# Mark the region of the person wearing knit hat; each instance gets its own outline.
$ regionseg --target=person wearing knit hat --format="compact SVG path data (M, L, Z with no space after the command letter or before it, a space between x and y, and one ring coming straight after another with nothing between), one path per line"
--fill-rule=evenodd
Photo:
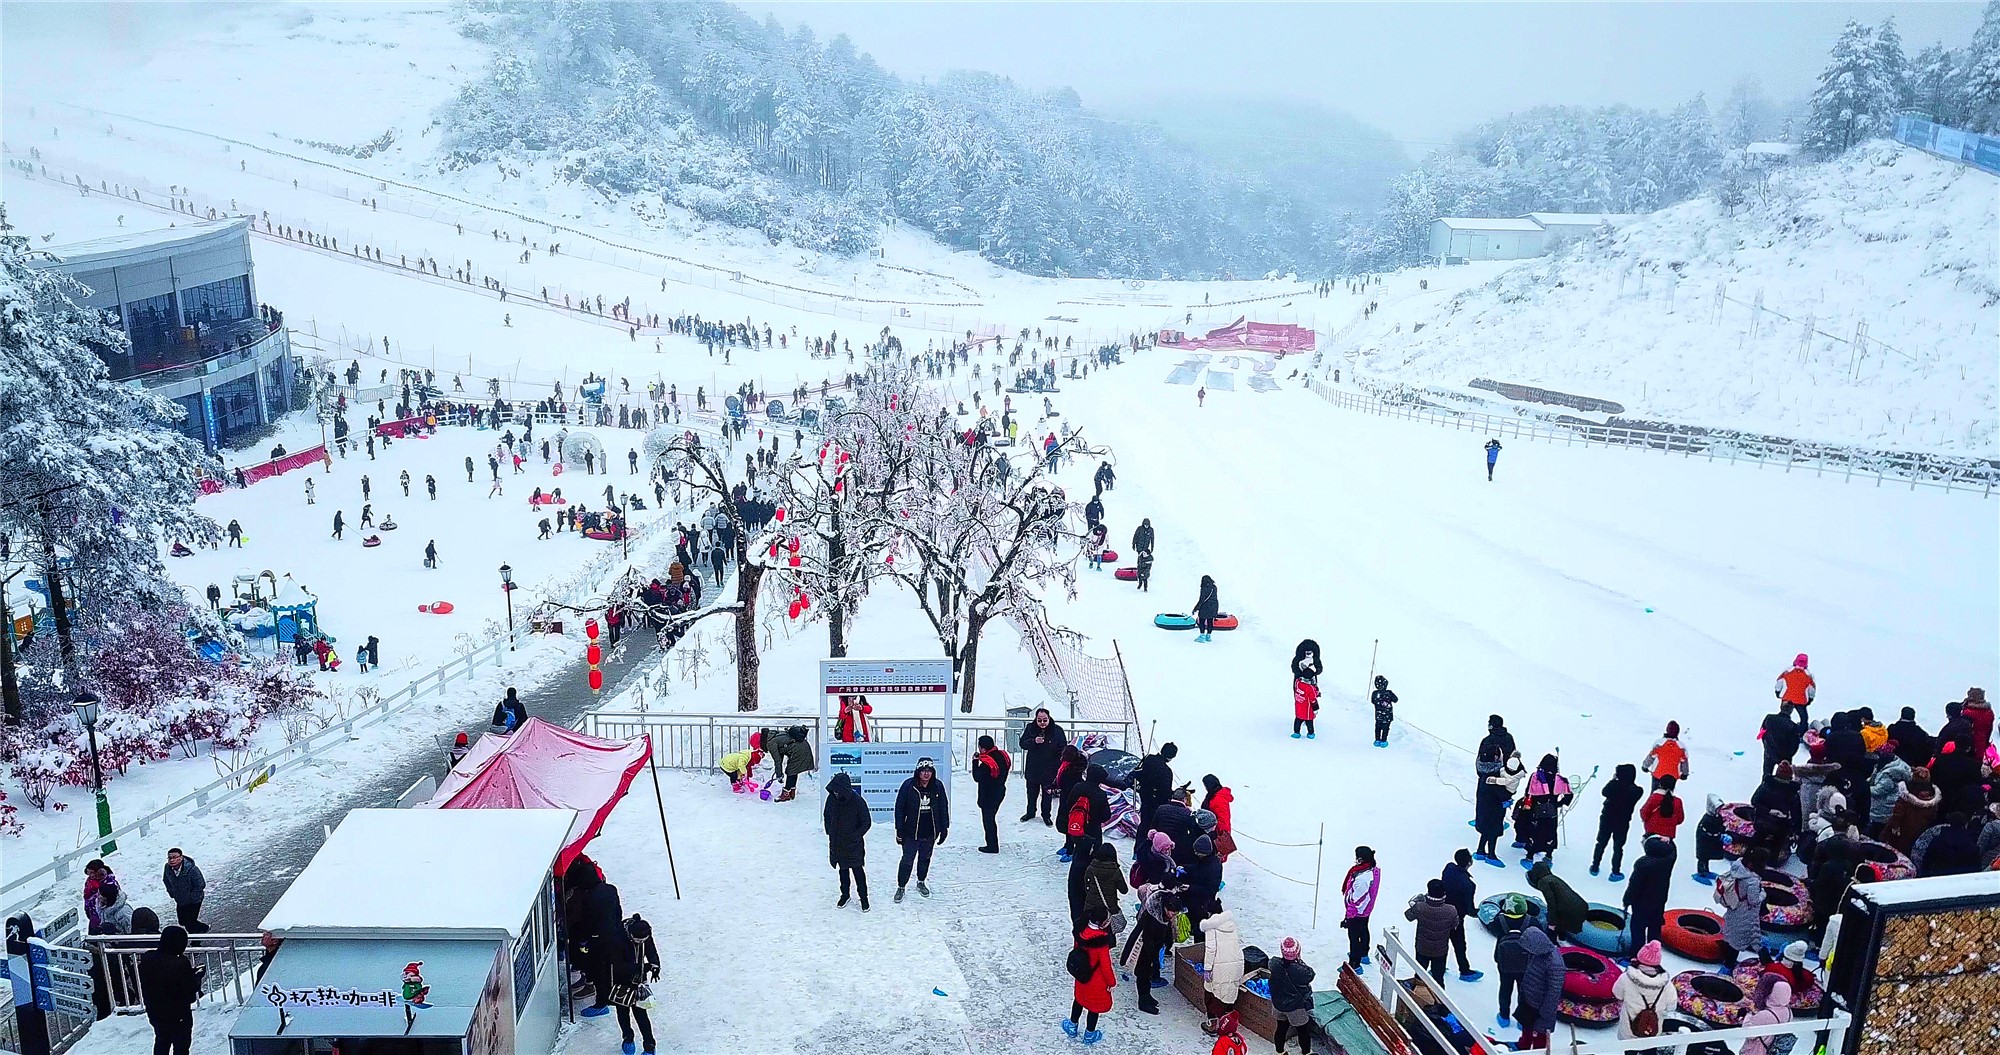
M1274 1037L1277 1053L1285 1052L1288 1038L1295 1031L1300 1043L1300 1051L1309 1055L1311 1048L1311 1018L1313 1006L1312 984L1315 976L1314 970L1302 960L1302 947L1295 937L1285 937L1280 946L1281 958L1269 965L1270 998L1277 1018Z
M897 842L901 848L897 888L893 900L901 903L914 865L918 893L927 898L930 894L927 879L934 846L944 843L949 827L949 805L943 783L937 779L934 765L928 757L920 760L911 777L904 782L898 792L893 811Z
M1669 978L1662 966L1662 949L1660 941L1652 940L1642 945L1633 955L1631 967L1622 974L1614 985L1612 995L1619 1002L1618 1035L1621 1040L1660 1035L1664 1014L1678 1006Z
M1428 883L1426 893L1412 898L1406 908L1405 918L1416 923L1414 939L1415 955L1418 962L1441 987L1444 983L1452 930L1461 918L1459 910L1449 902L1446 887L1442 879L1431 879Z
M1807 720L1807 712L1816 695L1816 681L1808 669L1808 655L1801 653L1796 656L1792 667L1779 675L1774 685L1774 695L1783 702L1790 705L1797 711L1801 721Z

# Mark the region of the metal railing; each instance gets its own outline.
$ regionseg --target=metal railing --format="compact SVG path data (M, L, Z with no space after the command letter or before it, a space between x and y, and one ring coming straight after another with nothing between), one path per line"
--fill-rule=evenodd
M3 910L10 916L35 904L48 884L70 877L86 860L102 856L101 843L150 835L152 827L171 816L190 811L197 815L236 795L248 792L256 778L306 763L334 747L348 742L355 732L380 723L418 699L441 692L454 681L470 677L483 665L504 666L509 647L530 632L524 625L511 636L505 634L423 674L359 712L328 725L307 737L265 754L119 828L109 835L55 856L50 862L9 880L0 896L14 895L19 890L33 888Z
M1659 431L1578 422L1570 423L1539 419L1503 417L1414 403L1389 403L1370 396L1343 391L1316 380L1308 383L1314 394L1340 408L1484 433L1489 436L1586 445L1644 449L1730 463L1782 466L1786 473L1811 470L1814 476L1905 484L1912 490L1920 486L1990 496L2000 484L2000 463L1972 458L1847 447L1833 444L1735 434Z
M594 711L581 715L574 726L578 732L609 739L628 739L646 734L653 739L653 766L666 769L715 770L724 754L747 749L749 736L761 729L803 725L814 730L815 754L822 757L817 715L739 713L725 714L695 714L641 711ZM970 715L952 720L953 759L969 761L979 736L989 735L1011 751L1024 722L990 715ZM879 742L923 742L940 740L945 734L943 717L872 717L869 723L872 740ZM1131 723L1080 721L1065 725L1072 739L1091 734L1102 734L1108 746L1129 750L1137 738Z
M209 933L189 934L187 956L202 975L202 1001L226 1006L243 1007L254 994L263 952L261 933ZM158 935L95 935L84 938L85 946L93 953L101 970L98 982L107 986L113 1013L135 1013L143 1010L143 993L138 966L140 955L157 947Z

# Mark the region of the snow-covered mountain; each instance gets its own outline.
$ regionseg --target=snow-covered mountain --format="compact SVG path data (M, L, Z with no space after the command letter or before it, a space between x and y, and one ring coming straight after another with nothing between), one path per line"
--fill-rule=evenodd
M1352 357L1361 376L1413 384L1457 386L1482 377L1616 401L1627 417L1908 449L1995 454L2000 291L1996 180L1988 174L1884 141L1870 144L1830 162L1778 170L1763 188L1732 210L1711 194L1638 219L1455 295L1417 294L1338 337L1331 351Z

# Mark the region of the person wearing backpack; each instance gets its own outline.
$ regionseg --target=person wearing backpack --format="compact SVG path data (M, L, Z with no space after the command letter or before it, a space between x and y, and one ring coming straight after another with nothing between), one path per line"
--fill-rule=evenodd
M1670 985L1671 978L1661 966L1662 950L1660 941L1648 941L1633 956L1631 965L1613 986L1612 996L1619 1001L1618 1037L1622 1040L1660 1036L1663 1013L1677 1008L1677 999Z
M1760 976L1752 999L1754 1008L1743 1020L1743 1026L1748 1027L1790 1023L1794 1017L1791 1008L1793 988L1783 977L1774 973L1766 973ZM1798 1036L1781 1034L1747 1039L1739 1055L1791 1055Z
M1102 786L1107 774L1100 765L1088 764L1081 779L1070 788L1062 807L1064 840L1063 852L1069 868L1066 886L1073 929L1080 929L1085 920L1086 878L1097 848L1102 842L1102 826L1109 818L1109 805Z
M1526 926L1527 901L1519 894L1510 894L1503 900L1500 917L1501 933L1496 943L1494 958L1499 980L1497 1024L1503 1027L1511 1025L1514 995L1527 970L1528 956L1522 945L1522 936Z
M978 741L979 749L972 762L972 771L977 791L976 802L980 811L985 838L985 842L978 850L983 853L995 854L999 852L998 841L997 814L1008 792L1006 783L1012 767L1012 760L1006 751L998 747L991 736L981 736Z
M1098 1026L1100 1016L1109 1012L1113 1005L1112 991L1117 978L1110 951L1114 939L1106 928L1105 915L1100 908L1089 915L1083 928L1076 936L1066 964L1068 972L1074 980L1072 1007L1069 1017L1061 1022L1063 1032L1074 1039L1079 1037L1086 1045L1094 1045L1103 1038ZM1142 989L1142 1001L1148 998Z

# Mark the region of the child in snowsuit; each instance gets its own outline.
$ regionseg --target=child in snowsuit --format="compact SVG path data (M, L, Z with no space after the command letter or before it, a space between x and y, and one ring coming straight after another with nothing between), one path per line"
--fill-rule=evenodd
M1492 481L1494 468L1502 446L1497 439L1489 439L1485 447L1487 475L1488 481Z
M1622 860L1634 811L1643 793L1636 781L1636 768L1629 763L1616 766L1615 774L1601 792L1604 799L1592 862L1589 871L1594 876L1599 874L1602 859L1607 843L1613 847L1611 880L1616 883L1623 880Z
M1371 695L1371 702L1374 712L1374 747L1386 747L1390 729L1394 716L1394 706L1398 699L1397 695L1389 689L1386 677L1378 675L1374 680L1374 690Z
M1307 638L1297 646L1291 668L1294 678L1294 700L1295 710L1293 739L1300 738L1302 728L1308 738L1316 738L1315 723L1319 694L1317 679L1321 666L1316 642Z
M763 759L763 753L753 748L725 754L720 760L720 770L730 782L732 792L740 794L755 790L754 769Z
M1117 978L1110 951L1114 939L1106 927L1105 913L1098 907L1090 911L1084 927L1077 935L1071 956L1073 964L1081 966L1070 971L1074 980L1071 1014L1060 1023L1063 1031L1072 1038L1079 1037L1086 1044L1095 1044L1103 1038L1098 1026L1099 1016L1110 1011L1113 1003L1113 991ZM1142 988L1141 993L1142 1010L1151 995Z
M1720 811L1723 804L1719 795L1711 793L1706 798L1706 811L1696 827L1696 847L1697 871L1693 877L1699 883L1712 884L1716 877L1709 867L1710 860L1725 858L1728 841Z

